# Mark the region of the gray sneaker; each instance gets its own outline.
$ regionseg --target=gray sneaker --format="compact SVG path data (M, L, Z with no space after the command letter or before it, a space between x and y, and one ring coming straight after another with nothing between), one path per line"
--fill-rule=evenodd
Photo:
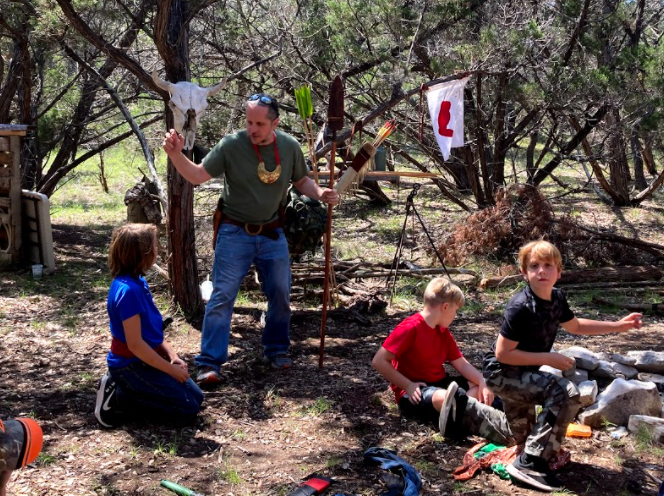
M441 436L445 437L446 428L449 420L455 421L456 417L456 405L455 396L458 389L458 385L456 382L452 381L446 390L446 394L443 405L442 405L439 418L439 428Z
M270 357L263 355L263 362L269 363L272 368L277 369L287 369L292 367L293 363L292 359L288 355L284 354L280 354Z
M117 390L117 385L108 372L100 379L97 390L94 414L97 420L103 427L110 428L116 425L115 413L111 402Z

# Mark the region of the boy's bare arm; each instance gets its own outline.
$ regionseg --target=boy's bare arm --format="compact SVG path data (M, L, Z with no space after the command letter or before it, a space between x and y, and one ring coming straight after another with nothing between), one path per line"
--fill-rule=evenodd
M548 365L563 371L572 367L575 362L573 358L557 353L552 352L542 353L528 352L516 349L518 342L510 340L499 334L496 345L496 357L502 364L521 366L535 366Z
M588 319L577 319L576 317L569 321L561 324L564 329L572 334L585 335L600 335L614 333L625 332L632 329L640 329L642 325L642 314L638 313L632 313L627 316L617 321L599 321Z
M426 383L420 382L414 382L396 370L392 364L395 355L382 346L375 355L372 361L373 367L387 380L391 383L404 390L408 395L410 402L416 404L421 401L421 393L418 386L426 386Z
M159 354L164 355L167 357L171 364L177 365L187 372L189 366L181 359L175 351L165 339L157 348L156 350Z
M494 397L493 393L487 388L484 379L479 371L462 356L462 357L450 362L457 372L470 382L471 384L476 385L479 389L478 396L481 402L490 405L492 404Z
M123 326L127 345L130 351L138 358L145 363L169 375L179 382L184 383L189 378L189 374L178 365L170 363L163 358L143 340L141 333L141 328L140 315L137 314L123 321Z

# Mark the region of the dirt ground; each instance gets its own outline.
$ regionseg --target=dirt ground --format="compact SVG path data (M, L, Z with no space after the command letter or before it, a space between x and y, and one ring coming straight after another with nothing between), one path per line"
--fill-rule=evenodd
M203 411L193 426L168 426L136 423L112 430L101 429L93 417L95 385L105 370L105 357L110 341L105 303L110 281L106 264L107 245L113 224L102 222L91 227L57 221L52 225L58 272L35 281L25 269L0 272L0 419L26 415L38 419L45 432L45 446L37 462L13 475L9 495L171 495L158 485L163 478L174 481L206 495L288 495L306 477L316 472L335 479L327 495L379 495L387 491L381 477L386 471L364 464L362 453L371 446L393 448L423 476L422 495L537 495L485 471L466 483L455 482L450 475L478 438L459 443L444 442L433 428L401 419L385 381L370 367L371 358L391 329L417 307L396 306L360 319L343 312L328 319L324 366L318 367L320 318L314 301L295 298L291 337L295 366L289 371L274 371L260 362L260 304L239 303L233 322L229 363L222 368L223 386L206 393ZM597 430L590 440L568 440L565 445L572 453L572 463L561 476L568 494L596 496L640 494L653 495L664 474L664 446L631 436L616 442L605 430ZM335 254L346 259L371 253L374 259L391 261L393 255L382 250L396 244L402 225L406 190L390 192L396 201L389 209L372 213L352 202L339 209L336 227L346 238L335 246ZM502 309L511 292L481 293L467 289L467 303L451 328L465 356L477 367L496 337ZM598 210L595 202L568 197L556 201L588 225L620 225L623 232L662 244L660 226L664 211L656 201L643 210ZM642 330L603 338L581 338L559 333L559 347L577 344L596 350L622 352L632 349L664 350L664 318L647 314ZM192 369L200 344L200 324L191 325L177 314L166 336ZM418 205L435 237L441 236L462 213L440 205L431 187L418 196ZM201 217L197 217L199 269L203 275L209 271L211 259L204 247L209 245L209 205L203 205ZM611 314L582 298L570 301L579 316L614 319L622 312ZM149 279L158 307L169 307L165 281L151 272ZM431 264L421 248L427 241L409 239L403 259ZM358 288L385 291L385 281L356 281Z
M294 369L285 372L271 370L260 361L260 310L246 309L234 316L230 362L222 369L224 384L206 394L203 413L192 427L131 424L116 430L101 430L93 416L95 384L103 372L109 339L105 303L107 288L105 251L110 225L93 230L72 226L54 225L54 237L59 264L57 274L35 282L25 270L0 274L0 413L3 417L32 416L43 425L46 446L37 462L13 476L9 495L165 495L170 493L158 485L161 479L171 480L207 495L287 495L307 476L314 472L335 478L328 494L359 495L384 494L383 470L364 464L362 454L369 446L393 448L419 471L423 480L422 495L447 494L537 494L485 472L464 483L455 483L450 474L477 438L459 444L443 442L432 428L400 419L385 381L371 368L370 360L386 335L408 312L390 311L369 317L371 325L361 325L349 317L328 320L324 367L318 368L320 319L294 312L292 331ZM590 440L568 440L573 462L561 477L569 493L597 496L611 494L656 494L656 484L664 475L663 447L638 444L632 435L619 443L598 430ZM479 365L481 354L490 347L498 328L499 312L468 313L462 311L451 329L470 362ZM580 344L598 350L623 352L633 348L664 350L664 324L661 317L647 317L642 331L601 339L580 339L561 334L562 345ZM193 370L193 359L199 348L200 332L178 318L167 335ZM155 279L156 297L164 284Z

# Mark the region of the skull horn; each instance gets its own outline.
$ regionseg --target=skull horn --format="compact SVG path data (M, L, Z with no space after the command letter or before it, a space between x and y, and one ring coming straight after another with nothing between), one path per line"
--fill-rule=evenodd
M159 78L156 70L153 70L152 74L152 78L155 84L160 88L164 90L169 92L171 95L174 91L170 88L172 88L173 84Z
M226 78L216 85L206 88L208 93L207 94L208 97L213 95L217 93L222 90L226 86L228 79L229 78Z

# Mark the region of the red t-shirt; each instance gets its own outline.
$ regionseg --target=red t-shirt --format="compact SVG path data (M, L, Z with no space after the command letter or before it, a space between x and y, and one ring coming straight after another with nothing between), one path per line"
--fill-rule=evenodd
M453 361L463 356L448 328L431 328L419 312L403 320L392 332L383 344L384 348L395 355L392 366L411 381L418 382L435 383L445 378L446 374L443 364L447 361ZM397 403L406 392L395 385L391 384Z

